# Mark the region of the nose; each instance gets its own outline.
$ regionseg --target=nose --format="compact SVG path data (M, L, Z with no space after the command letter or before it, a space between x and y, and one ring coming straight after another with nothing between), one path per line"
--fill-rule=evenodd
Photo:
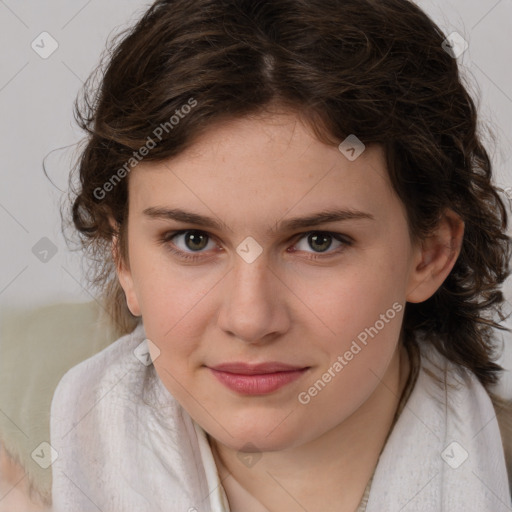
M241 258L237 258L231 272L226 276L218 319L218 324L221 329L230 335L248 343L255 344L267 343L283 334L289 328L290 322L286 300L286 287L270 267L262 254L259 258L251 263L248 263Z

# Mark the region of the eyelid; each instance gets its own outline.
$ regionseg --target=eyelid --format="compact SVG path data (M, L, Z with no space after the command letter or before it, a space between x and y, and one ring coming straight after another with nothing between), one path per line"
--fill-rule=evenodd
M347 235L340 233L332 231L318 229L314 229L300 233L291 238L294 240L293 245L296 245L298 242L312 234L317 233L329 235L331 237L335 240L341 243L342 245L336 249L328 251L324 253L320 252L308 251L304 251L308 254L310 254L317 258L327 257L337 255L347 247L352 245L355 241Z
M342 252L347 247L353 245L354 241L350 236L340 233L332 231L317 229L305 231L296 234L287 240L287 244L293 241L294 246L301 240L314 233L326 234L343 244L336 249L328 251L324 253L311 251L304 251L308 254L312 255L307 258L314 259L328 258L336 255ZM166 247L171 252L185 259L194 260L207 258L207 252L188 252L177 248L171 241L175 237L190 232L197 232L203 234L220 246L218 238L207 231L200 229L191 228L166 232L159 238L159 242ZM172 244L173 248L168 244ZM299 251L291 251L294 252L301 252Z
M218 238L214 235L204 230L191 228L165 232L162 236L160 236L158 241L162 244L167 246L170 244L175 245L171 240L176 237L180 235L186 234L188 232L197 232L205 235L209 238L208 242L213 241L219 246L220 246ZM172 252L186 254L188 255L201 257L202 254L206 254L206 251L192 252L188 252L177 248Z

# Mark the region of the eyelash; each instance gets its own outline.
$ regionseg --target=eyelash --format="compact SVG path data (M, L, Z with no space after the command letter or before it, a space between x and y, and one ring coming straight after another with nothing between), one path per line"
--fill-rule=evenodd
M171 239L180 234L191 232L203 234L214 240L216 239L208 233L204 231L193 229L187 229L164 233L157 241L161 244L169 251L173 254L187 261L196 261L205 258L199 254L195 255L179 250L172 244ZM309 256L306 258L313 260L325 259L331 257L340 253L353 244L353 241L346 236L334 232L314 230L298 234L298 237L295 242L294 245L304 238L312 234L322 234L327 235L342 243L343 245L331 252L324 255L324 254L319 253L313 256Z

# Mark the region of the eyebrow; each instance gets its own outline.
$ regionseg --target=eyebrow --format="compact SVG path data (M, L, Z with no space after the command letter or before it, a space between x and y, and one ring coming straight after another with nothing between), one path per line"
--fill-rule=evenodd
M276 227L270 230L271 234L281 231L283 232L312 227L326 223L353 220L359 220L363 219L376 220L372 214L352 209L348 210L344 209L329 209L303 217L297 217L289 219L276 223ZM224 229L231 231L233 230L223 222L220 222L211 217L204 216L196 213L177 208L172 209L161 207L150 207L143 210L143 214L152 219L158 219L171 220L198 225L204 227L212 228L221 231Z

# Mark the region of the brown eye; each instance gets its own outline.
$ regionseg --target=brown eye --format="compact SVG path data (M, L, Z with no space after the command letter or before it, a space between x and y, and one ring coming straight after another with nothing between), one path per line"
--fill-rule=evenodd
M295 246L298 250L306 252L313 255L327 252L327 256L333 255L343 250L346 246L350 246L352 244L351 240L346 237L336 233L317 231L306 233L299 239L299 242ZM334 246L334 250L328 251L332 246L334 240L338 244Z
M203 250L206 246L208 241L208 235L199 231L188 231L184 233L184 242L187 248L193 251Z
M332 242L332 236L328 234L319 233L315 233L308 236L308 242L312 248L319 252L325 252L331 246Z
M160 238L160 242L169 250L173 253L187 259L198 257L202 257L204 253L209 252L204 249L214 249L216 245L209 235L205 232L197 230L183 230L179 231L171 232L165 234ZM208 245L211 241L211 245L209 248ZM197 256L193 254L197 252Z

